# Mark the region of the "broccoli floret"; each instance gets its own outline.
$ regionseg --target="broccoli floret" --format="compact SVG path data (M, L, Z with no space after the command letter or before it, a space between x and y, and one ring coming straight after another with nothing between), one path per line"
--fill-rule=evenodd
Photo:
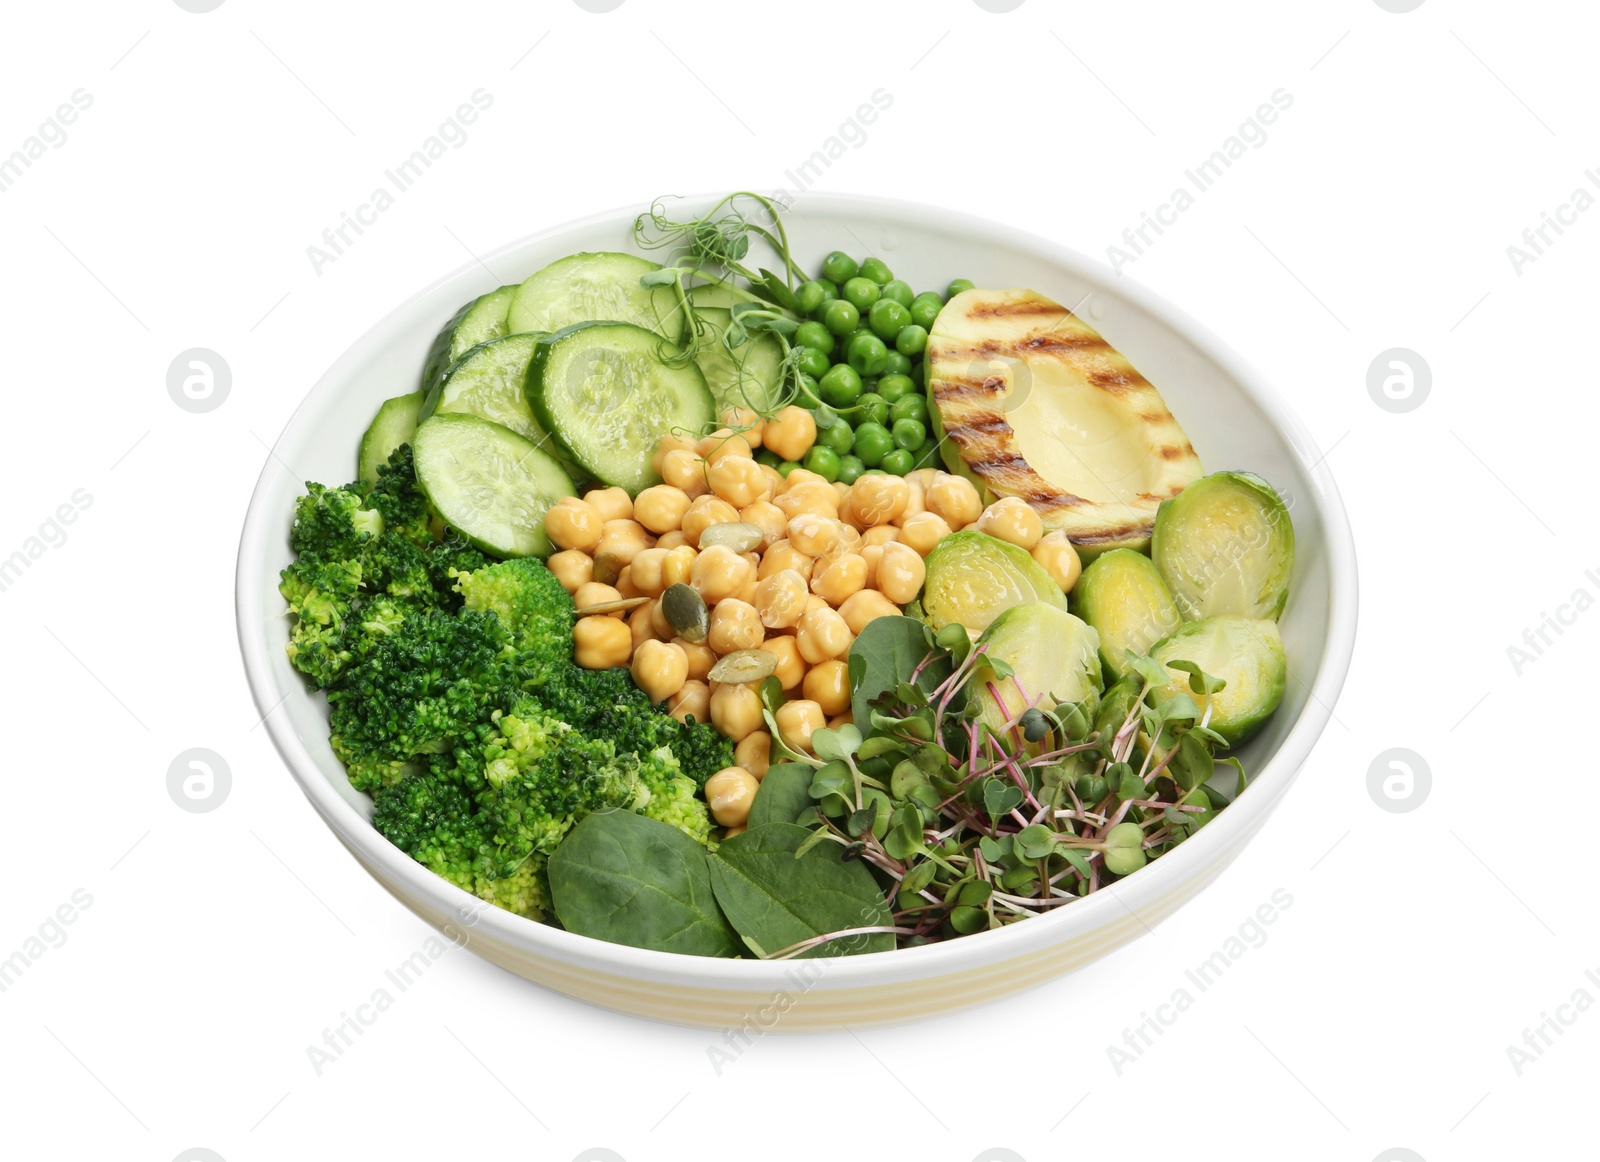
M454 615L431 609L406 612L400 625L366 638L365 647L345 668L340 684L329 692L332 748L346 765L352 785L365 791L398 779L427 755L446 753L471 736L498 711L507 710L519 686L529 676L499 618L466 610Z
M386 528L403 535L419 547L428 548L434 540L429 527L430 513L426 497L417 482L411 444L401 444L391 455L388 462L378 468L378 481L366 491L365 504L381 514Z
M677 827L701 844L709 844L711 839L711 821L706 803L696 796L697 788L693 780L685 774L675 754L668 746L640 754L640 778L650 796L641 809L644 815Z
M352 655L346 639L346 628L352 612L352 606L360 594L362 571L359 560L329 560L321 553L309 551L300 555L282 574L279 589L294 618L287 649L291 663L307 675L315 687L324 687L335 681Z
M541 561L530 558L508 560L456 576L456 585L466 609L481 613L493 611L507 627L535 673L535 681L541 683L571 666L574 604L569 593Z
M417 774L378 790L374 796L373 824L381 834L435 874L495 905L535 919L542 919L547 898L543 888L543 859L529 859L513 869L495 865L482 824L468 795L456 783L428 774Z
M330 560L358 558L367 540L382 533L384 526L383 518L377 510L364 507L362 498L354 488L330 488L314 483L307 483L307 494L297 502L295 518L290 534L291 546L297 554L317 553Z

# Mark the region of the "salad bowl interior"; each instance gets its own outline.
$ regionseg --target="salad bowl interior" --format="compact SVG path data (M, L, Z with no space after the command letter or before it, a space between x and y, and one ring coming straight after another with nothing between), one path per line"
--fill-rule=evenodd
M369 796L352 788L328 741L327 705L287 660L289 621L276 587L280 571L293 559L287 538L296 500L308 480L339 482L355 478L357 442L381 401L415 389L433 336L462 303L499 285L490 269L513 281L577 251L633 250L634 211L604 214L511 244L435 283L384 317L320 378L288 423L266 464L246 517L239 550L236 601L241 648L252 693L284 762L324 821L364 868L413 912L486 959L547 987L614 1010L691 1025L803 1031L892 1023L983 1002L1082 966L1142 934L1219 874L1273 811L1329 719L1349 664L1356 626L1356 566L1350 534L1336 486L1307 434L1278 398L1239 359L1172 307L1093 262L1040 238L944 210L882 199L805 195L783 214L791 251L807 269L841 244L876 254L915 286L941 286L958 276L981 286L1031 288L1067 306L1104 334L1163 395L1208 471L1243 468L1271 480L1291 509L1297 550L1288 606L1279 622L1291 673L1283 703L1262 731L1237 753L1251 777L1248 789L1191 839L1137 872L1049 915L926 947L807 961L720 960L650 951L589 939L482 904L411 860L371 828ZM686 199L684 212L711 205L709 199Z

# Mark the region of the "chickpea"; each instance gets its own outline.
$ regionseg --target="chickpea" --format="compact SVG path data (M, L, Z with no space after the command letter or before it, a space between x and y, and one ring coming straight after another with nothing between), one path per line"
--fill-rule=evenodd
M705 463L692 449L674 448L663 457L660 473L665 483L682 491L692 499L708 493L709 487L705 478Z
M729 456L753 458L753 448L742 434L736 434L726 427L718 430L700 440L696 446L697 450L709 465Z
M755 572L750 562L725 546L714 546L697 555L691 568L690 584L710 606L738 594Z
M833 481L832 486L836 495L837 503L841 508L847 504L850 494L851 486L841 481Z
M688 663L686 653L669 642L650 640L640 644L633 657L630 668L635 683L654 703L663 701L680 689L687 679Z
M668 712L682 723L691 716L698 723L710 722L711 694L706 682L691 679L686 681L678 691L668 699Z
M983 511L983 506L976 488L964 477L946 474L935 480L926 493L926 507L941 517L953 528L960 528L977 520Z
M596 551L596 557L609 554L615 558L621 567L629 564L637 553L653 545L654 540L641 525L631 519L620 518L604 522L602 538Z
M926 568L923 558L908 546L896 543L884 546L878 573L878 589L885 597L899 605L905 605L915 599L926 578Z
M837 607L851 596L865 588L868 576L868 565L864 557L854 553L845 553L826 566L811 582L812 591L833 607Z
M814 416L810 411L796 405L789 405L780 410L766 425L763 435L764 445L785 460L798 461L810 450L816 439L816 428Z
M796 639L800 654L809 663L814 665L827 660L844 656L852 643L853 637L843 617L832 609L824 607L809 611L801 620L797 629Z
M805 514L811 514L837 520L839 509L839 496L828 481L820 480L806 481L797 484L791 483L787 489L777 497L774 503L790 518Z
M766 500L759 500L741 509L739 515L741 521L754 525L762 531L763 537L760 548L763 552L787 535L787 517L777 506Z
M881 546L886 543L903 539L901 529L892 525L879 525L870 528L863 533L861 539L862 548L877 546Z
M816 557L839 547L841 537L839 521L808 513L791 517L788 528L788 541L795 549L809 556Z
M705 529L715 524L737 522L739 518L738 509L716 495L706 494L696 499L685 513L681 527L690 545L698 547L700 538Z
M826 717L817 702L807 699L787 701L775 714L781 737L795 751L809 751L813 732L826 726Z
M883 545L865 546L859 554L867 564L867 570L865 588L876 588L878 581L878 573L883 551Z
M979 530L999 539L1018 546L1031 552L1043 535L1042 521L1038 513L1021 497L1006 497L995 502L986 509L978 520Z
M753 606L755 605L756 592L758 584L757 574L752 573L743 588L735 595L736 599Z
M787 482L777 469L767 464L760 464L761 470L768 486L764 498L770 502L778 493L782 491Z
M847 663L839 658L817 664L807 673L802 686L804 697L817 703L824 714L831 716L843 713L852 704Z
M708 482L716 495L737 508L742 508L753 504L760 499L766 489L766 482L757 463L751 458L731 455L711 462L708 471Z
M662 534L657 540L656 546L665 549L671 549L687 545L687 538L680 529L674 529Z
M796 625L805 611L808 592L806 578L792 568L775 572L757 583L755 605L760 622L768 628L786 628Z
M760 449L763 445L763 435L766 424L760 415L751 409L740 407L734 407L725 411L722 416L722 422L729 428L739 430L752 449Z
M1033 557L1065 592L1071 592L1082 571L1081 558L1064 530L1056 530L1044 536L1032 550Z
M801 552L786 539L782 539L770 546L763 556L759 576L763 579L783 570L794 570L808 582L814 570L814 558Z
M627 622L632 640L632 647L635 652L643 641L656 639L651 617L652 607L657 603L652 601L636 608L627 615Z
M796 636L769 636L759 648L778 656L778 665L775 675L780 682L780 686L786 693L797 689L801 686L806 670L806 665L799 652L798 641Z
M703 642L691 643L681 637L674 637L671 642L684 651L688 662L688 680L705 681L716 660L716 655L710 647Z
M930 511L925 511L909 519L901 526L899 538L900 542L910 547L921 556L926 557L940 539L952 532L950 525L939 515Z
M580 586L592 580L594 563L592 557L580 550L572 549L552 554L547 561L547 566L569 593L575 593Z
M829 608L828 603L822 598L814 594L808 595L807 601L806 612L808 613L814 610Z
M752 686L744 684L723 684L711 693L709 707L710 721L724 735L737 743L761 726L763 719L763 708L758 694Z
M545 516L545 529L551 540L560 549L581 551L592 554L596 551L602 537L604 521L598 511L584 501L573 497L565 497L553 504Z
M676 633L675 629L666 618L664 609L660 600L656 599L646 606L650 611L650 623L653 636L658 639L665 641L672 640Z
M661 534L679 528L691 501L687 492L662 483L642 490L633 504L633 518L652 533Z
M705 799L713 817L719 825L731 828L744 826L748 818L760 781L749 771L739 766L731 766L718 771L707 780L704 789Z
M593 605L622 600L622 595L617 588L591 581L579 587L573 595L576 608L581 610ZM618 611L604 616L623 616L623 611Z
M771 736L766 730L753 731L735 746L734 756L736 765L748 770L758 781L762 780L770 765L770 750Z
M677 583L689 583L692 575L692 566L698 554L692 546L681 545L668 550L662 564L662 580L664 588Z
M742 834L748 830L747 826L743 825L724 828L722 838L725 839L730 839Z
M841 726L854 724L853 713L846 712L834 716L828 720L828 728L836 730Z
M825 478L819 474L803 468L797 468L792 470L786 479L784 487L779 489L780 494L791 488L807 483L826 482Z
M642 596L659 597L667 585L662 576L663 566L669 551L658 546L638 552L626 570L629 575L633 585Z
M621 599L628 599L645 596L638 588L633 579L633 570L631 564L622 569L617 578L615 585Z
M908 520L926 510L926 492L922 485L908 482L909 496L906 508L892 523L898 526L902 525Z
M920 487L925 491L942 474L938 469L931 467L925 467L906 474L904 478L908 484Z
M634 502L625 489L614 486L606 488L592 490L584 494L583 499L600 514L603 520L624 519L632 519L634 515Z
M627 664L633 648L632 632L625 622L603 615L579 618L573 629L576 662L580 667L595 670Z
M717 603L710 614L707 644L720 656L737 650L758 648L764 638L764 630L755 606L735 598L727 598Z
M860 476L851 487L851 509L865 528L889 524L904 513L911 496L911 485L903 478L881 474Z
M871 589L865 589L847 600L837 611L844 618L851 633L859 635L866 624L881 616L901 616L901 609L878 591Z
M657 474L662 474L665 458L671 451L682 450L694 453L697 441L686 436L668 433L661 438L652 457L652 467Z

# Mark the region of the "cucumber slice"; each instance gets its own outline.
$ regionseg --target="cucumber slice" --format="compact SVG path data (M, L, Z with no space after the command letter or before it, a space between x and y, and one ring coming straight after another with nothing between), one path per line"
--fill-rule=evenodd
M458 413L432 416L417 427L413 443L418 481L435 511L477 547L501 557L547 556L553 547L544 529L545 514L560 497L577 495L573 482L559 462L510 429L477 416Z
M670 288L643 288L638 280L644 275L662 268L656 263L625 253L600 252L574 254L551 263L523 282L514 295L508 317L509 333L552 332L585 321L612 321L630 323L661 334L677 343L682 341L685 320Z
M422 391L389 399L382 404L361 440L358 458L358 479L364 484L375 484L378 479L378 468L386 463L393 453L400 445L411 442L419 420L419 412L424 398Z
M632 494L661 481L650 462L662 436L673 431L699 436L715 421L714 401L703 374L691 361L675 366L662 362L658 356L664 342L656 333L628 323L594 322L568 327L539 340L528 376L529 396L538 420L579 468L604 484L620 486Z
M768 415L775 410L781 388L783 352L778 340L770 334L753 335L731 355L722 343L721 335L731 322L731 311L722 308L697 306L695 313L715 330L703 336L694 360L702 371L713 396L718 416L733 407L749 408Z
M469 414L501 424L549 452L549 438L534 416L526 397L525 380L539 334L509 336L477 345L455 362L443 378L429 414Z
M445 326L436 338L425 361L421 389L429 396L433 395L452 364L474 346L508 334L507 313L518 286L514 284L501 287L465 304Z

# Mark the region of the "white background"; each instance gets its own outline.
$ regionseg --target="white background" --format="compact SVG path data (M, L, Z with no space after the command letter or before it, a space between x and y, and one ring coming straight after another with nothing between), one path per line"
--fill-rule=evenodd
M935 1159L1169 1156L1369 1160L1403 1146L1426 1160L1593 1156L1574 1141L1592 1106L1600 1014L1588 1009L1519 1075L1506 1049L1600 974L1592 884L1593 654L1600 617L1582 613L1519 676L1506 650L1593 579L1594 271L1600 214L1584 215L1519 274L1505 251L1600 166L1592 83L1593 18L1575 5L1432 1L1397 15L1368 0L1094 5L1030 0L1002 15L965 0L769 5L633 0L602 16L563 0L437 5L234 0L197 15L164 0L9 6L0 92L0 157L82 88L94 104L0 199L8 411L0 558L19 548L79 488L93 502L1 597L8 739L0 959L23 946L78 888L93 902L0 999L0 1114L7 1156L160 1160L203 1146L223 1158L573 1158L596 1146L628 1158L891 1156ZM1352 514L1363 570L1361 642L1337 717L1276 817L1232 869L1175 919L1088 970L991 1007L889 1031L759 1041L718 1076L706 1054L715 1037L590 1010L452 951L320 1077L306 1051L430 936L337 846L275 757L244 687L232 629L233 554L245 505L270 444L309 386L348 344L413 290L515 236L662 193L775 187L879 86L894 103L819 188L903 196L991 216L1099 257L1280 87L1294 106L1125 273L1190 311L1277 383L1327 452ZM455 149L319 276L305 251L479 87L494 103ZM1279 889L1294 901L1256 946L1119 1075L1106 1054ZM232 794L208 815L179 811L165 790L168 763L191 746L216 750L232 769ZM1366 391L1368 364L1394 346L1415 349L1432 368L1432 394L1408 415L1383 411ZM208 415L175 407L164 380L175 354L210 347L232 366L232 394ZM1369 763L1391 746L1415 750L1432 770L1432 794L1409 814L1381 810L1367 790Z

